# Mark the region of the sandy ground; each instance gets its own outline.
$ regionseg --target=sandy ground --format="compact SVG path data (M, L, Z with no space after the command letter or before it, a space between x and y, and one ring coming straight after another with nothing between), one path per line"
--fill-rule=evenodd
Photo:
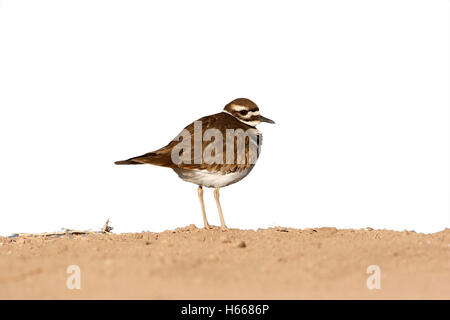
M104 299L275 299L370 299L425 298L450 299L450 229L428 235L411 232L398 232L383 230L337 230L333 228L305 229L273 228L255 231L233 229L227 232L198 229L194 226L158 233L145 232L134 234L93 234L82 236L52 238L36 237L0 238L0 299ZM369 276L366 272L369 265L378 265L381 272L381 289L368 290L366 282ZM66 283L69 276L66 272L69 265L79 265L81 289L68 290Z

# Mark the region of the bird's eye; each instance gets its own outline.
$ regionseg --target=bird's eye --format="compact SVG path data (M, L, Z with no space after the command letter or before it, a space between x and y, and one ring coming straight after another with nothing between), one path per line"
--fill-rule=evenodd
M248 111L247 110L243 110L239 112L240 114L240 115L244 116L248 114Z

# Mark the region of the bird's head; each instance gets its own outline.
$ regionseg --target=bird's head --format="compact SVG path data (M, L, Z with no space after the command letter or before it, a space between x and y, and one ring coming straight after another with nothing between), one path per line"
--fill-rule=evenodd
M227 104L224 108L224 112L228 113L240 121L250 126L254 127L260 123L265 122L274 124L275 122L272 120L262 116L260 114L258 106L252 101L248 99L244 98L239 98L234 100Z

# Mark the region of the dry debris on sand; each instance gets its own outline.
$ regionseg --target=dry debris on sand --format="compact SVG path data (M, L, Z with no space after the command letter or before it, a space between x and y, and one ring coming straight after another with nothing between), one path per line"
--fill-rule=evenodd
M104 298L161 299L284 299L327 298L336 299L359 298L364 299L423 298L450 299L450 229L432 234L367 229L355 230L338 230L334 228L306 229L302 230L278 227L255 231L232 229L224 233L220 229L206 230L190 226L160 233L144 232L133 234L96 233L61 235L57 237L25 235L10 238L0 237L0 299L44 299L53 298L76 299ZM381 289L369 290L365 284L369 276L366 272L369 265L378 265L381 271ZM81 289L69 290L66 285L69 276L66 272L69 265L79 265L81 273Z

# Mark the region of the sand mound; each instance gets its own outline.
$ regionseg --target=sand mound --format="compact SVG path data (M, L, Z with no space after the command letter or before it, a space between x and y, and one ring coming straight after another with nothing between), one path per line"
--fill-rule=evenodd
M411 232L398 232L383 230L338 230L334 228L304 229L274 228L255 231L233 229L225 233L218 229L206 230L191 226L159 233L66 235L58 237L32 237L0 238L0 299L33 298L75 298L194 299L239 299L370 298L427 298L450 299L450 229L428 235ZM67 288L67 268L71 265L79 266L81 290ZM379 267L381 288L369 290L367 286L367 268L372 265ZM372 279L371 284L376 284L376 279Z

